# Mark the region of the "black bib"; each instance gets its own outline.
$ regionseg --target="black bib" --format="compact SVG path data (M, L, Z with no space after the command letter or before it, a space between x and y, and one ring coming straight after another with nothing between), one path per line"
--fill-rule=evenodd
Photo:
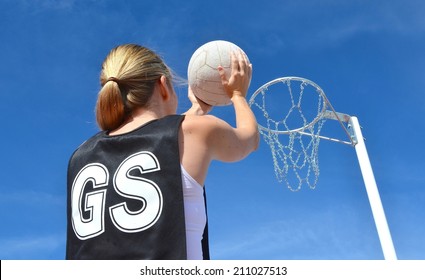
M98 133L80 146L74 153L69 162L67 188L68 221L66 259L187 259L184 210L178 138L180 126L184 116L173 115L152 121L129 133L115 136L110 136L103 132ZM203 255L208 255L207 250Z

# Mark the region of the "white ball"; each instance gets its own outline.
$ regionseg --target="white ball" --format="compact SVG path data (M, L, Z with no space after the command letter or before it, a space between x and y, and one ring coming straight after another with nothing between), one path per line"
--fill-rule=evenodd
M215 106L224 106L232 103L222 84L220 76L217 69L220 65L224 68L227 79L229 78L231 73L231 53L241 51L241 48L231 42L220 40L219 40L206 43L197 49L193 54L189 62L188 69L188 82L194 94L205 103Z

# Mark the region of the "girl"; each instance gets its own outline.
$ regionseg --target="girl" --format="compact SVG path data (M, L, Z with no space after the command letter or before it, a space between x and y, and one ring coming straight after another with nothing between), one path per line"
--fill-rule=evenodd
M189 87L189 97L193 106L183 115L176 115L178 99L172 85L172 75L170 70L157 54L142 46L128 44L115 47L104 60L100 77L101 88L96 105L96 118L101 131L81 145L70 158L68 169L68 204L67 259L199 259L208 258L208 252L204 252L201 244L206 223L206 216L203 188L209 166L212 160L232 162L241 160L257 148L259 137L256 120L246 101L246 96L253 67L242 52L232 54L231 76L227 78L222 67L218 68L222 83L233 103L236 119L236 128L222 120L207 114L212 107L195 98Z

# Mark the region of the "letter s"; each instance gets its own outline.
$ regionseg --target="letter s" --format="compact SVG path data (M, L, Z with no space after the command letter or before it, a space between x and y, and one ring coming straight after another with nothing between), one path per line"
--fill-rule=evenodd
M147 179L130 175L131 170L137 169L143 174L153 172L160 170L159 163L155 155L149 152L141 152L132 155L123 161L116 171L114 178L114 187L118 194L124 197L138 200L143 202L143 206L137 211L130 211L125 202L113 206L109 209L111 218L116 227L125 232L139 232L148 229L156 223L162 213L163 203L162 193L156 183Z

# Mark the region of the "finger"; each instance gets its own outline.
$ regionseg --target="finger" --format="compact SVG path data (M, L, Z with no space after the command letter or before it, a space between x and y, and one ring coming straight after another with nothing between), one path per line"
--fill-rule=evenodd
M232 51L231 54L231 66L232 72L237 71L240 69L239 61L238 57L234 51Z
M188 96L190 100L194 95L194 94L190 86L188 86Z
M224 68L222 66L218 66L218 69L217 67L219 74L219 75L223 85L227 84L228 83L225 72Z
M250 63L247 64L246 73L249 78L250 80L252 76L252 64Z
M243 52L243 57L246 64L247 65L249 66L250 64L252 66L249 61L248 57L247 57L246 53Z
M247 67L247 70L246 75L249 81L249 85L250 84L252 77L252 64L249 63Z
M247 69L247 62L244 56L244 54L242 50L240 50L238 55L239 63L239 67L241 74L245 74L245 73Z

